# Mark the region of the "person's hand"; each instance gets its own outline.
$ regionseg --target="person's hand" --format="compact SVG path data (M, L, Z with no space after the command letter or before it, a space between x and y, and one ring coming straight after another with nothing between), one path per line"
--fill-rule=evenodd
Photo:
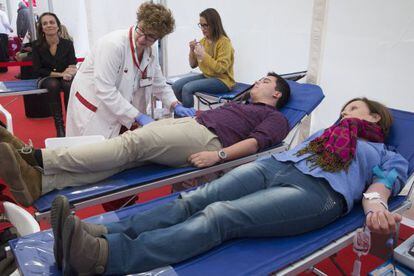
M135 120L139 125L144 126L154 121L154 119L153 119L149 116L145 114L141 114L135 118Z
M203 59L205 55L205 50L203 46L199 43L198 43L195 45L194 52L196 56L199 61L203 60Z
M174 113L180 117L194 117L196 113L196 110L193 108L187 108L185 107L181 104L177 104L174 109Z
M72 80L72 75L68 73L63 72L62 74L62 78L66 81L68 81Z
M69 67L67 67L63 73L70 74L72 77L76 74L77 70L76 65L69 65Z
M198 42L197 43L196 39L193 40L189 42L190 51L193 52L195 48L195 46L196 46Z
M218 155L217 151L202 151L204 152L199 152L191 155L188 159L188 162L195 166L199 168L208 167L220 162L220 159Z
M383 210L378 210L370 211L367 213L366 220L366 224L372 233L373 232L380 234L386 234L395 233L396 229L396 224L400 222L402 220L402 216L399 214L394 213L390 213L388 210L382 209Z

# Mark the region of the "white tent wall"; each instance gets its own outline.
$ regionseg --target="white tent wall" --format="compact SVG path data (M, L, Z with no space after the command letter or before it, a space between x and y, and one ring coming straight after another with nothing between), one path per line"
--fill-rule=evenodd
M414 99L412 95L414 91L414 0L398 0L394 1L380 0L350 0L346 1L330 0L328 4L327 21L324 49L320 74L320 82L326 97L312 118L312 131L329 126L338 118L338 112L343 104L349 99L360 96L365 96L384 103L388 106L406 110L414 111Z
M197 25L199 21L199 13L207 8L215 8L220 14L226 31L232 41L235 52L235 75L236 81L246 82L250 83L259 78L269 71L275 71L281 73L307 70L312 16L312 1L306 0L278 0L274 1L264 0L231 0L223 1L217 0L199 1L166 0L167 6L172 10L176 20L176 30L168 36L167 51L168 55L167 62L167 75L174 75L188 72L191 68L188 63L188 41L195 39L199 40L203 37Z
M102 36L112 31L120 29L126 29L136 23L136 12L139 5L146 1L140 0L141 1L133 0L90 0L84 1L85 5L87 21L87 25L89 41L90 46L93 47L93 44Z
M73 37L76 54L77 57L84 57L89 49L89 45L87 23L87 19L85 7L85 1L81 0L61 1L63 0L55 0L52 2L53 6L53 11L59 18L62 24L63 24L67 27L69 34Z

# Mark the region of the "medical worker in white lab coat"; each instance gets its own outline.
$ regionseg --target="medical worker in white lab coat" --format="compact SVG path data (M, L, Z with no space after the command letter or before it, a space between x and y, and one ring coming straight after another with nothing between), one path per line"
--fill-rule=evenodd
M137 13L137 25L131 27L127 30L119 30L108 34L101 38L91 52L85 59L78 72L72 84L67 114L66 136L103 135L106 139L119 135L122 126L128 128L145 125L153 120L146 114L146 110L152 94L160 100L178 116L194 116L196 110L184 107L177 100L170 86L166 84L166 80L161 71L157 54L157 46L155 42L173 31L175 22L170 10L161 5L146 2L139 7Z

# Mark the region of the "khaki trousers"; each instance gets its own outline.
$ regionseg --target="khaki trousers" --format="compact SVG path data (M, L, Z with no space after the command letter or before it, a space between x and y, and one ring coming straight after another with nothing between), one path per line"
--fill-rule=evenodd
M44 172L42 179L42 195L54 189L61 189L68 186L78 186L99 181L126 169L142 165L149 162L178 167L188 165L187 160L190 155L202 151L215 151L223 148L216 135L192 118L183 118L179 119L165 119L154 122L133 131L128 131L117 137L98 143L67 148L51 149L42 149Z

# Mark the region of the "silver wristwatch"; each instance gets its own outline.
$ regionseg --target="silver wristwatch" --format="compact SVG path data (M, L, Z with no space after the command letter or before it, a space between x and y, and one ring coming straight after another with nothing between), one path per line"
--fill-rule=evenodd
M222 162L223 161L226 159L227 159L228 156L226 152L222 149L218 151L218 156Z

